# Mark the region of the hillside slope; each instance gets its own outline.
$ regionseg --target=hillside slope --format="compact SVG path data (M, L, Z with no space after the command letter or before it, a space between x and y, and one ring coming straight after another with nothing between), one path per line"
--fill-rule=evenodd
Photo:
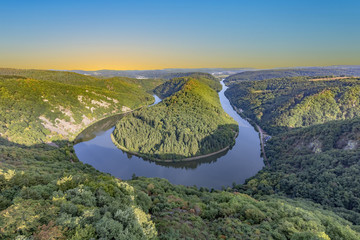
M268 163L267 167L238 189L245 189L246 193L260 196L274 193L294 198L296 197L307 198L330 208L355 223L360 223L360 195L358 195L360 184L358 180L360 155L359 147L360 143L360 78L352 78L296 77L255 81L246 81L232 85L226 93L232 103L243 111L242 113L260 126L273 136L266 144L265 150Z
M154 89L154 93L158 96L163 99L168 97L175 93L176 92L180 91L186 82L188 78L195 78L199 81L207 85L213 89L218 92L221 91L222 87L218 79L214 78L212 75L203 73L191 73L187 74L181 74L175 75L173 76L178 76L173 78L172 77L171 81L167 81L162 84L158 86ZM177 77L183 75L187 77Z
M334 121L301 129L294 130L274 136L271 140L267 142L265 150L269 161L269 166L247 182L246 187L254 194L270 194L275 193L282 194L292 197L308 198L316 202L329 207L343 216L355 223L360 224L360 181L359 177L360 171L360 118L355 118L351 120Z
M48 80L40 80L21 76L9 75L0 75L0 136L8 139L14 142L30 144L36 143L40 141L47 142L62 139L71 139L81 130L93 122L106 116L131 110L149 104L153 101L153 97L142 88L135 84L120 80L108 80L108 85L102 80L102 84L95 79L88 81L81 75L72 73L69 75L76 75L71 81L61 80L64 72L60 72L58 77L54 72L52 78L47 78L47 71L43 71L45 76L41 76L41 71L36 73L37 77Z
M136 86L148 92L150 92L156 87L166 81L162 79L139 79L124 77L99 78L92 76L80 74L72 72L62 71L40 70L20 69L0 68L0 76L18 76L33 79L50 81L72 85L92 87L96 87L109 90L110 91L116 91L125 92L130 89L126 89L129 85L134 87ZM121 90L125 87L124 91Z
M303 76L316 77L323 76L321 77L330 76L346 76L350 77L355 76L360 77L360 66L356 65L353 66L340 66L318 67L299 68L287 69L275 69L252 71L248 71L232 75L226 78L225 82L227 85L230 84L239 82L244 81L251 81L264 80L276 78L305 77Z
M114 139L120 148L145 156L151 159L165 160L170 159L180 159L202 155L218 151L231 145L234 143L234 137L238 128L236 123L231 117L226 114L222 108L216 91L209 86L194 78L184 78L182 79L174 79L172 86L178 86L180 81L180 90L153 107L142 109L126 116L118 122L113 133ZM162 90L167 93L167 86ZM168 86L169 82L163 85Z
M316 124L320 124L328 121L350 119L360 115L360 78L345 78L337 79L301 77L291 78L272 79L260 81L246 81L232 85L225 93L233 105L243 110L244 115L250 118L271 134L275 134L290 128L295 128L304 127Z

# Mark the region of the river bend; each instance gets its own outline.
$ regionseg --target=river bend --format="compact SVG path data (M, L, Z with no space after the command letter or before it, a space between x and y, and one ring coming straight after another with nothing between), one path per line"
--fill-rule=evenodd
M112 175L125 180L131 178L134 173L137 176L167 178L172 184L178 184L219 189L223 186L231 186L233 182L242 183L248 178L256 174L264 165L263 160L260 156L260 144L259 135L249 123L238 115L233 109L229 101L224 94L227 88L222 80L223 89L219 93L220 101L224 110L239 123L239 133L235 144L231 149L213 156L193 161L180 163L162 163L145 160L140 157L134 156L120 150L113 143L110 136L117 121L122 118L122 115L113 116L100 121L84 130L77 138L74 146L75 152L80 161L91 165L98 170ZM155 97L155 104L161 101L156 95Z

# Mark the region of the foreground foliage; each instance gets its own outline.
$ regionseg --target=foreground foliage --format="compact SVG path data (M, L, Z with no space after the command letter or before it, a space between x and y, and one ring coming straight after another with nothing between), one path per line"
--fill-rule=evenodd
M0 230L3 238L8 239L32 237L34 239L48 239L49 235L55 239L151 239L155 238L164 239L286 239L359 239L359 234L351 223L316 205L300 200L293 201L276 197L268 197L260 201L253 199L247 195L234 192L218 191L210 192L206 189L172 185L166 180L135 177L132 181L125 182L97 171L90 166L74 161L69 161L73 156L67 142L57 142L59 148L44 145L24 146L1 140L0 155L2 159L0 179L1 190L0 195Z
M204 189L199 190L195 187L173 186L167 180L139 178L130 182L134 187L140 189L151 197L150 211L158 230L160 239L267 239L356 239L360 237L358 233L351 229L351 224L330 212L322 210L319 206L303 201L290 201L276 197L269 197L261 201L256 200L243 193L221 191L209 192Z
M148 210L144 204L149 200L145 197L144 202L137 204L135 199L145 196L136 194L134 188L125 182L101 173L89 166L76 161L72 153L73 149L69 147L67 142L57 142L59 148L49 146L42 144L29 147L8 142L2 139L0 147L0 184L1 188L0 197L0 230L2 239L12 239L32 236L36 239L47 239L47 235L55 239L89 239L93 238L112 239L151 239L156 237L157 232L147 212Z

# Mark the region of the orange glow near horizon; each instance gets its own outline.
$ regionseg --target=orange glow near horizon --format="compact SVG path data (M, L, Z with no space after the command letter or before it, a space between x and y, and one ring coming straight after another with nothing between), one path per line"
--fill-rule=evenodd
M238 56L233 56L227 57L226 54L214 56L204 53L198 56L188 58L182 54L177 56L154 56L150 54L147 56L135 53L127 56L123 55L106 56L105 54L74 54L48 54L24 56L9 55L8 57L0 56L0 68L38 69L71 70L81 70L94 71L103 69L122 70L144 70L174 68L249 68L265 69L283 67L316 66L345 65L355 65L360 64L357 58L341 58L337 56L333 56L326 59L322 57L306 56L296 55L299 57L292 59L287 56L267 56L264 53L261 58L258 53L244 55L244 53Z

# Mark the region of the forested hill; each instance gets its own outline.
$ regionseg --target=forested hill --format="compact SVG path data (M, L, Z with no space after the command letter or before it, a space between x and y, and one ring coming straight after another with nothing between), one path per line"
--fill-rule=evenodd
M360 76L360 66L332 66L330 67L297 68L291 69L272 69L268 70L248 71L232 75L226 78L225 82L227 85L230 84L235 83L239 81L245 81L250 80L250 81L271 79L274 78L282 78L297 77L306 76L310 77L329 76Z
M105 90L123 92L127 92L129 85L133 87L137 86L138 88L142 88L147 91L150 92L156 87L166 81L162 79L139 79L124 77L99 78L92 76L85 75L72 72L62 71L40 70L22 69L0 68L0 76L19 76L31 79L41 80L52 81L59 83L74 85L94 87L102 88Z
M195 72L191 72L189 73L179 73L171 74L166 78L168 79L183 78L188 77L195 78L199 81L206 84L215 90L219 92L222 88L221 84L220 84L219 80L212 75L207 73Z
M242 110L242 114L251 119L273 136L267 143L265 149L268 164L266 168L260 172L243 186L239 186L239 189L246 189L246 193L256 196L266 195L274 193L294 198L298 197L307 198L330 208L356 224L360 224L360 184L359 180L360 142L360 78L318 77L295 77L291 78L270 79L259 81L245 81L233 84L225 93L233 104Z
M127 151L133 152L152 159L164 160L173 159L182 159L211 153L226 148L234 143L234 136L238 130L237 123L223 111L217 92L204 82L213 80L205 80L189 77L181 79L175 79L159 87L161 95L166 95L172 89L167 86L175 86L179 90L158 104L152 107L142 109L126 116L119 121L113 133L114 140L117 142L119 147Z
M199 81L205 84L206 84L218 92L222 89L222 87L218 79L214 78L212 75L204 73L189 73L187 74L183 74L173 75L172 81L168 81L158 86L154 89L154 93L157 95L162 99L170 96L176 92L182 89L188 78L195 78ZM181 75L185 75L187 77L173 77L178 75L181 76Z
M179 91L183 88L187 81L186 78L175 78L174 80L168 81L163 84L160 85L154 89L154 93L159 97L162 99L164 99Z
M315 124L320 124L328 121L350 119L360 115L360 78L346 78L297 77L291 78L272 79L260 81L246 81L234 84L227 90L225 94L235 106L243 110L244 114L253 120L270 133L274 134L290 128L296 128L309 126Z
M360 118L355 118L351 120L334 121L301 129L294 130L274 136L271 140L267 142L265 149L269 163L269 167L262 171L246 184L248 191L256 195L266 195L275 193L284 194L290 197L299 197L311 199L316 202L329 207L351 221L358 224L360 223L360 181L359 177L360 171Z
M99 119L113 114L125 112L139 107L148 105L153 101L153 97L140 84L136 84L120 79L98 79L73 73L49 71L33 70L2 69L0 76L0 135L5 138L17 143L32 144L42 142L48 142L63 139L70 139L86 126Z

